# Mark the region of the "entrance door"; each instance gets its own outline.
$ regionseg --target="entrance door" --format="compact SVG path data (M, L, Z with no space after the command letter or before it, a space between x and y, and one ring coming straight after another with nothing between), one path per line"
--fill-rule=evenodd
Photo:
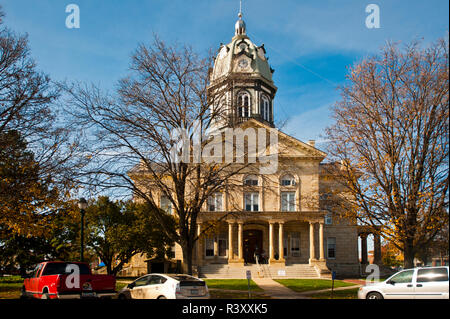
M261 254L263 241L263 234L261 230L246 230L243 232L244 244L244 259L246 263L256 263L255 257L254 256L255 252Z

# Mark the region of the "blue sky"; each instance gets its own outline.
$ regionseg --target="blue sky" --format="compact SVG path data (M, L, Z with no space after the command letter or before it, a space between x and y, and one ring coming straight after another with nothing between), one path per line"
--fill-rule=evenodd
M283 131L302 140L314 139L319 140L324 128L331 123L329 108L340 98L336 87L344 83L346 67L358 61L365 56L373 54L389 40L405 42L421 38L427 43L446 36L449 28L448 0L411 1L399 0L379 1L349 0L345 1L243 0L243 10L248 35L257 44L265 43L271 66L275 69L274 80L279 90L275 101L275 118L280 121L287 121ZM2 0L1 4L6 14L5 24L18 33L28 33L32 54L40 69L47 73L55 80L75 80L90 81L112 90L116 81L126 74L131 54L140 42L149 44L155 32L165 41L191 44L200 53L208 54L209 49L216 50L221 42L228 43L233 35L239 6L239 0L201 0L189 1L173 0L169 1L157 0ZM365 27L366 5L376 3L380 7L381 29L369 29ZM81 29L68 29L65 25L66 16L65 7L72 2L80 7Z

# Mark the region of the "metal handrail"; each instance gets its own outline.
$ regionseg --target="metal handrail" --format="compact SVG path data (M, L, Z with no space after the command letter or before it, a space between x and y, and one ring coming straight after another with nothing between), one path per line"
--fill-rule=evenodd
M264 270L259 263L259 260L257 255L255 253L255 259L257 266L259 270L259 272L262 272L263 274L263 278L265 278L265 272Z

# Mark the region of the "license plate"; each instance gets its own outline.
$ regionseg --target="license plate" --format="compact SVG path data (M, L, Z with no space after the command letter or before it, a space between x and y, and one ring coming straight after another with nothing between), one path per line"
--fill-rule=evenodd
M198 295L199 291L196 289L192 289L191 291L191 295Z
M82 292L82 297L87 297L87 298L91 297L95 297L95 293L93 292Z

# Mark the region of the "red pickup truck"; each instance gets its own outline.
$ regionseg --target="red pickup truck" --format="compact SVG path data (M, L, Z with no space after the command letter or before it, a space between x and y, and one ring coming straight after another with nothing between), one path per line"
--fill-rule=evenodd
M59 299L101 298L110 298L116 295L115 287L116 281L115 276L105 275L93 275L87 263L73 262L63 262L54 261L50 262L43 262L37 265L32 274L24 280L24 284L22 288L22 298Z

